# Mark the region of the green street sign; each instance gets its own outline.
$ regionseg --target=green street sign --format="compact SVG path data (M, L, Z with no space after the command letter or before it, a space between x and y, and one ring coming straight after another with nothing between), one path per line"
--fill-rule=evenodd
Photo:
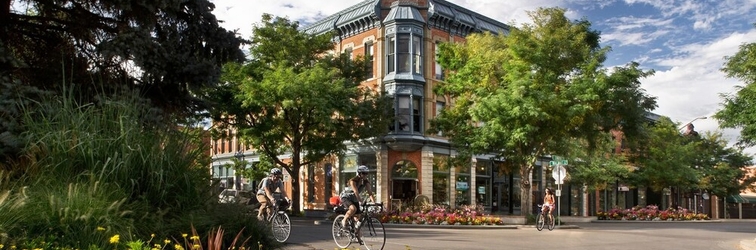
M550 161L549 164L550 166L554 166L558 164L557 163L556 161Z
M563 165L568 165L568 160L562 160L561 163Z

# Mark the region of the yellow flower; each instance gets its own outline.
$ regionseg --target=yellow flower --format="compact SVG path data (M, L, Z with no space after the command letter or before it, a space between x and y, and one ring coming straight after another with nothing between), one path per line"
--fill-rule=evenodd
M200 249L200 245L198 244L193 244L192 248L195 249Z
M152 235L151 233L151 238L154 238L155 236L154 232Z
M196 240L194 241L199 240L199 236L193 235L195 236L190 237L191 240Z
M183 250L183 247L179 244L174 244L174 249L179 250Z
M97 229L95 230L100 231L105 231L106 229L102 227L97 227Z
M120 236L116 234L117 235L112 236L109 241L111 244L115 244L119 242Z
M187 234L182 234L182 237L185 238L189 235Z
M170 240L169 239L165 239L164 242L165 244L169 244L170 242Z

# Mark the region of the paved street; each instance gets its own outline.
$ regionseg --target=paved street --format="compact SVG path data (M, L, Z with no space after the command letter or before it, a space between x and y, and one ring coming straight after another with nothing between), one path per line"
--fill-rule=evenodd
M685 222L666 222L619 223L574 223L580 229L556 229L550 232L546 230L540 232L531 227L515 229L468 229L406 226L386 224L387 242L384 249L392 250L451 249L538 249L567 250L642 249L646 250L657 249L684 249L688 250L737 249L741 240L749 239L753 240L756 236L756 222L713 222L707 223ZM315 225L312 220L296 220L293 226L287 249L295 250L306 249L337 249L330 235L330 224Z

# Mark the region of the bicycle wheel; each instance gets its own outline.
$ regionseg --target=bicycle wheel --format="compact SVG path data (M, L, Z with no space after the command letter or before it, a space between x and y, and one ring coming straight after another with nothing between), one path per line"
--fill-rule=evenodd
M336 244L339 248L348 248L351 243L351 239L349 230L342 227L341 223L344 219L345 215L341 214L343 215L339 215L334 219L332 227L332 235L334 240Z
M541 231L543 229L544 223L545 218L544 218L543 214L541 214L539 213L536 218L536 227L538 231Z
M549 231L552 231L555 227L555 221L553 217L553 215L551 215L548 221L548 227Z
M272 228L272 232L274 237L277 241L282 243L286 241L289 237L291 232L291 223L287 214L285 213L278 213L273 219L271 224Z
M379 249L383 249L386 239L384 226L381 221L376 218L371 217L367 225L363 225L361 229L361 240L363 241L364 245L368 250Z

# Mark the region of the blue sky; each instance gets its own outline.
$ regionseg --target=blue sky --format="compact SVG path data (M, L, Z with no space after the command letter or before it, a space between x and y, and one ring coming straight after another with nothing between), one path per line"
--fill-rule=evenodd
M650 95L658 97L659 107L653 112L669 117L674 121L684 124L698 117L710 116L721 108L720 93L734 93L735 86L743 84L736 80L727 78L719 69L723 66L725 56L733 55L741 44L756 42L756 30L753 24L756 20L756 0L446 0L508 24L516 26L530 21L527 12L542 7L561 7L566 9L568 17L575 19L585 18L593 23L593 28L602 32L602 46L610 46L612 50L604 64L608 67L622 65L632 61L639 62L643 68L656 70L655 75L642 80L642 86ZM249 37L252 25L259 22L262 13L269 13L305 23L311 23L357 3L362 0L341 0L335 1L313 0L212 0L216 5L215 13L227 29L236 30L244 37ZM716 119L697 119L694 123L698 131L719 131ZM723 130L725 137L731 141L737 140L737 130ZM756 153L756 148L749 148L745 152Z

